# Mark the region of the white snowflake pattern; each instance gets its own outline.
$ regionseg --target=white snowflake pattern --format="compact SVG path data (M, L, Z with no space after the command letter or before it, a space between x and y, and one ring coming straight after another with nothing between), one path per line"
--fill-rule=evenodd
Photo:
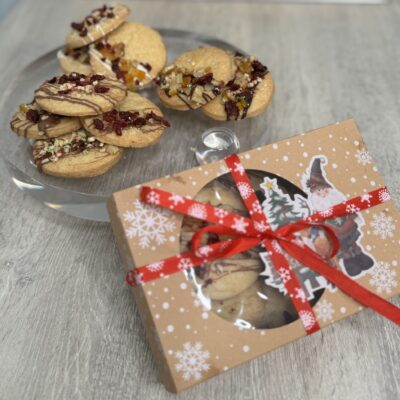
M262 208L259 201L257 200L252 203L252 211L257 214L261 214L262 212Z
M175 223L171 220L170 213L166 210L160 209L156 207L142 203L138 199L134 203L134 211L128 210L123 214L123 219L131 225L126 230L126 234L128 238L138 238L139 240L138 245L143 248L149 248L151 244L163 245L166 241L166 233L171 232L175 229Z
M383 189L379 191L379 199L381 202L385 202L390 200L391 198L391 196L387 189Z
M215 207L214 209L214 213L216 217L222 220L223 219L227 216L228 212L225 210L221 208Z
M300 312L299 310L299 316L302 323L307 330L311 329L314 325L316 321L313 315L310 311L301 310Z
M291 280L291 276L289 271L285 268L282 267L278 269L278 272L281 279L284 284Z
M192 378L197 381L202 378L202 373L207 371L211 368L207 362L210 356L209 352L203 350L203 346L201 342L195 342L193 346L190 342L186 342L183 346L183 350L177 351L173 354L178 361L178 362L175 366L176 371L181 373L184 380L188 381Z
M190 258L181 258L178 264L178 268L182 270L185 269L189 269L193 267L193 264Z
M240 163L235 162L234 165L234 172L239 172L237 173L241 176L243 176L245 172L245 170L242 164Z
M189 215L195 218L202 219L208 218L207 217L207 210L205 206L200 204L192 204L188 209L187 211Z
M318 302L315 308L315 312L318 319L324 322L327 322L332 320L333 319L333 315L335 312L334 307L333 309L333 304L329 302L325 299L323 299Z
M238 232L242 233L246 233L248 224L249 223L245 221L243 217L238 218L234 217L234 222L231 227Z
M150 191L146 196L146 198L147 202L154 205L158 205L160 202L160 195L154 191Z
M169 201L170 201L176 206L180 203L182 203L182 205L185 201L184 197L180 195L174 194L173 194L169 197Z
M378 294L385 292L387 294L391 294L393 288L397 287L398 284L396 278L396 271L391 270L389 262L377 262L373 268L369 273L371 275L371 279L369 281L370 285L375 288Z
M239 182L237 185L237 187L242 198L244 199L248 199L251 195L253 192L253 190L249 184L245 182Z
M268 228L268 226L263 222L259 222L255 221L254 224L254 228L259 232L265 232Z
M373 196L367 193L365 195L364 193L361 197L361 202L367 202L369 204L370 202L370 200L372 197Z
M295 294L295 298L300 300L303 304L304 303L307 301L305 292L304 291L302 288L295 288L296 293Z
M326 218L330 217L333 213L333 207L331 207L329 208L324 210L319 212L319 213L322 217Z
M358 149L355 154L355 156L357 160L357 162L363 165L364 166L371 163L372 159L370 155L366 149L364 148L360 149Z
M157 261L152 263L151 263L146 266L146 267L149 271L154 272L161 270L164 266L164 261Z
M354 204L347 204L346 207L346 212L350 214L353 214L358 212L361 210Z
M373 219L370 223L373 229L373 234L379 237L384 240L393 237L393 231L395 230L395 226L393 218L391 216L387 215L383 212L380 212L373 215Z
M212 251L213 251L211 246L209 246L205 245L197 249L195 254L196 254L197 257L203 257L207 258Z
M132 270L128 272L127 277L127 281L131 283L133 283L137 285L143 285L144 283L142 279L143 279L143 273L136 270Z
M275 252L279 254L283 254L283 253L282 249L277 240L273 240L271 243L272 247Z

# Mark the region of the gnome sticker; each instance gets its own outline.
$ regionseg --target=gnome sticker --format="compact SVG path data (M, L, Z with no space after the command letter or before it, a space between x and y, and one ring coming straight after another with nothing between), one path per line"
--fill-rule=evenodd
M374 259L364 250L359 242L363 234L359 228L365 224L364 220L360 214L354 214L337 218L330 219L325 222L335 231L340 243L340 249L336 257L342 269L351 277L356 277L361 275L374 266ZM323 156L318 156L313 158L309 168L303 178L303 189L308 195L308 202L312 212L316 212L329 210L333 206L347 199L341 192L340 192L329 182L323 169L323 165L327 164L327 159Z

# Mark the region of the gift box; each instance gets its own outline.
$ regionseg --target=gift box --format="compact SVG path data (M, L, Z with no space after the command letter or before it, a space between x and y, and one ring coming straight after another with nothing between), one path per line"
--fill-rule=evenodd
M177 392L294 340L316 331L361 310L364 304L398 323L398 309L382 299L400 293L398 212L353 120L348 120L246 152L232 158L204 165L115 193L108 205L112 226L128 273L127 281L133 285L133 291L162 380L168 390Z

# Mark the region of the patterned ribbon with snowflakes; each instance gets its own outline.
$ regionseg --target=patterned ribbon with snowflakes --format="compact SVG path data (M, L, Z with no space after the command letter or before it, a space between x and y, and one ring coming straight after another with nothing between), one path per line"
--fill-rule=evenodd
M400 309L357 283L339 270L325 262L336 255L340 248L340 244L334 230L322 222L328 219L341 217L359 212L390 200L390 195L386 188L381 188L343 202L323 211L318 212L306 218L272 230L239 157L235 154L224 159L227 165L243 201L249 212L250 217L241 216L218 207L196 201L189 198L154 188L142 187L140 195L141 201L206 221L212 224L199 229L193 236L191 243L192 250L136 268L128 272L126 279L129 285L133 286L157 279L219 259L227 258L260 245L265 247L272 262L281 279L307 333L310 334L320 329L317 319L312 308L305 295L297 276L286 258L285 253L325 278L351 297L363 305L371 308L400 326ZM300 240L297 234L301 231L313 227L321 228L330 240L331 250L329 256L323 257ZM203 236L210 233L226 236L230 238L206 245L201 245Z

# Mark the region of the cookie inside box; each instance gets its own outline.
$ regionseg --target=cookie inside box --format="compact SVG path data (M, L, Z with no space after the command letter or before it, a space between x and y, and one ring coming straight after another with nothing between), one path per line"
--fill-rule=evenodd
M240 327L248 329L271 329L286 325L299 318L283 284L284 276L280 276L270 262L267 251L260 246L226 259L220 259L187 271L187 278L192 282L194 295L199 306L211 311L220 317ZM256 170L246 170L261 205L267 212L271 228L275 229L306 216L310 213L306 194L299 188L290 182L276 175ZM215 179L202 188L194 198L198 201L216 206L243 216L250 216L232 179L231 174L227 173ZM293 259L289 259L291 266L295 271L302 285L303 292L298 295L303 296L313 305L317 303L328 284L324 278ZM207 223L199 219L187 216L182 220L181 239L181 251L189 250L192 235ZM302 231L299 239L311 247L329 253L330 243L320 230L312 228ZM204 240L204 246L227 238L210 233ZM201 217L202 211L200 207L197 214Z

